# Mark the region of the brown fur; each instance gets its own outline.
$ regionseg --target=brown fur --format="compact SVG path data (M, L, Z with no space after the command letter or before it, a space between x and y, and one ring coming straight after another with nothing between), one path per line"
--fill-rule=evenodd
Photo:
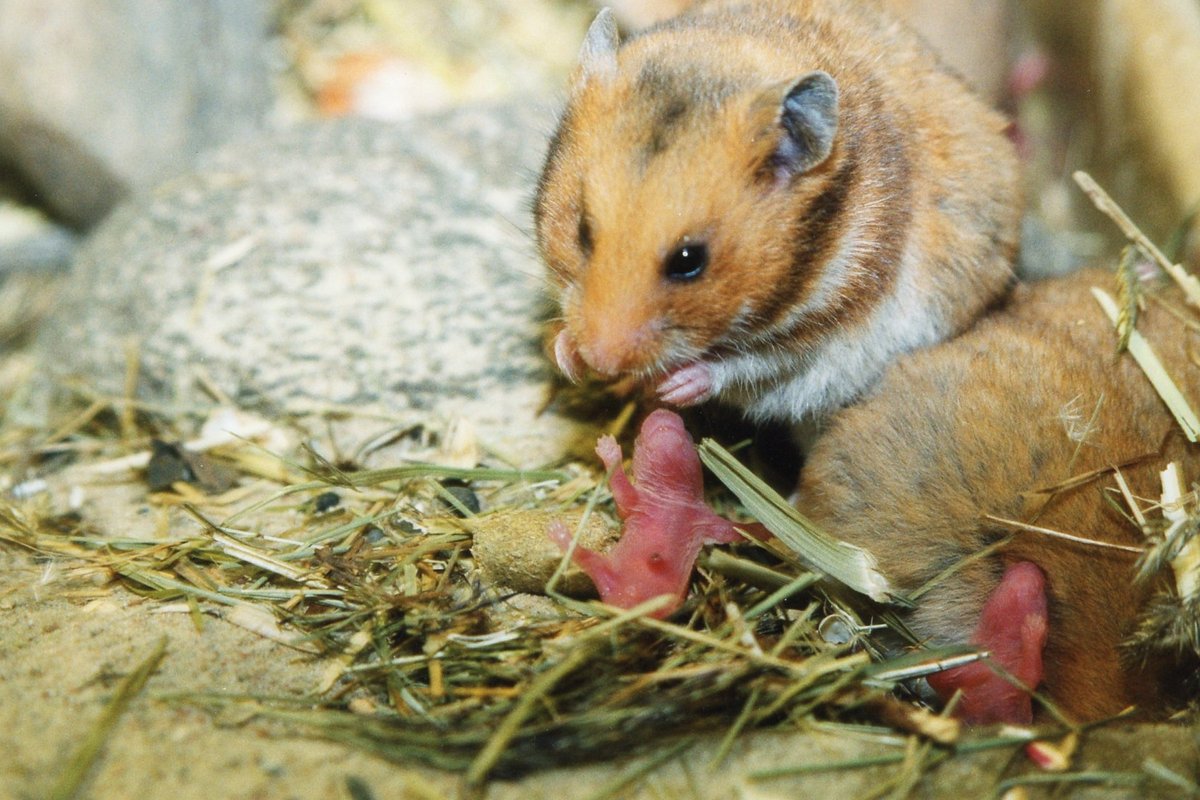
M1015 157L1002 132L1006 122L977 99L905 28L870 3L832 0L762 0L748 3L710 2L625 43L612 79L588 79L581 69L547 159L535 204L538 242L561 299L564 325L588 363L603 372L657 378L695 359L721 363L731 353L763 359L771 367L732 375L717 395L749 409L763 389L814 358L834 332L850 341L893 335L866 330L871 316L894 291L901 272L908 269L920 301L895 320L922 319L921 335L896 334L897 346L858 371L867 386L893 353L953 336L1007 291L1018 234L1019 206ZM840 89L839 129L829 159L782 185L772 183L768 162L780 139L776 118L787 85L813 69L830 72ZM662 262L682 241L706 242L713 258L705 275L690 284L665 279ZM848 231L864 239L844 285L823 301L815 295ZM758 415L797 419L845 402L836 397ZM788 317L807 303L817 303L808 313Z
M1102 490L1115 485L1111 473L1081 487L1054 495L1047 505L1028 492L1150 453L1154 458L1121 469L1135 496L1154 499L1160 494L1158 473L1170 460L1180 461L1186 481L1200 480L1200 446L1188 444L1160 399L1129 355L1114 357L1114 330L1087 289L1095 284L1113 292L1111 275L1089 271L1073 277L1018 289L1010 304L953 341L914 354L894 364L872 397L837 414L813 449L801 479L798 505L839 537L871 549L886 573L904 591L911 591L954 562L1010 532L981 518L985 512L1103 541L1142 546L1144 536L1103 501ZM1117 712L1132 702L1156 710L1167 704L1165 675L1122 657L1121 644L1129 635L1152 587L1133 585L1135 555L1019 532L1003 554L975 563L926 594L910 620L915 633L936 643L965 642L1007 562L1031 560L1047 573L1051 633L1045 651L1045 688L1057 704L1079 720ZM1200 370L1189 357L1200 339L1153 303L1138 324L1193 405L1200 397Z

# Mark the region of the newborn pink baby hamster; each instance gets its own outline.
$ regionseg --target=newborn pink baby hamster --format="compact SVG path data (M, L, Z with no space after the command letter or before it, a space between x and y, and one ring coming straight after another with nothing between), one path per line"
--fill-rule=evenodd
M619 517L624 521L623 535L610 552L603 554L579 546L574 553L574 562L591 577L604 602L627 609L660 595L671 595L673 602L653 614L663 618L682 605L695 561L703 544L736 542L741 538L732 522L713 513L704 501L701 465L692 440L678 414L662 409L652 412L643 423L634 445L632 482L623 470L621 449L613 437L607 435L598 441L596 451L609 473L610 486ZM563 522L553 524L548 534L565 550L570 546L571 533Z

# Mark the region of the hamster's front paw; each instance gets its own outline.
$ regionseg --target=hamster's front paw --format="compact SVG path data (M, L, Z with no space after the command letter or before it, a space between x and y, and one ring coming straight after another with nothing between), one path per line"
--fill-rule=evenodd
M695 405L711 398L715 392L715 388L711 366L702 362L695 362L673 371L658 385L657 390L660 399L665 402L680 407Z
M573 383L577 383L583 376L587 370L587 366L580 355L574 340L565 328L558 333L554 340L553 349L554 360L559 369L567 379Z

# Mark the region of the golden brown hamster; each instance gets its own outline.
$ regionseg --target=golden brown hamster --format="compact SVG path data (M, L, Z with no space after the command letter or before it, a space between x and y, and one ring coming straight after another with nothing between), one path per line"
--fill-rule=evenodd
M535 200L536 237L562 313L551 335L555 357L563 372L634 376L656 387L661 400L681 407L713 397L742 408L753 419L798 422L842 406L871 386L897 355L946 339L961 331L1010 289L1020 216L1017 163L1002 118L973 95L906 27L869 2L759 0L705 3L620 44L610 13L600 13L587 35L562 119L551 142Z
M970 563L926 593L907 621L915 634L933 644L967 643L979 629L981 612L1013 565L1034 563L1044 575L1048 627L1041 668L1045 691L1062 710L1079 720L1101 718L1133 704L1156 711L1172 703L1172 688L1183 678L1170 659L1144 662L1124 648L1158 584L1134 582L1137 554L1012 528L988 519L988 515L1125 547L1144 548L1146 537L1105 495L1114 495L1116 467L1149 516L1161 490L1159 473L1171 460L1179 463L1187 485L1200 479L1200 445L1190 443L1131 355L1114 355L1114 329L1089 290L1096 285L1114 291L1111 274L1087 270L1070 277L1017 288L1009 303L954 340L900 359L867 399L834 415L811 451L801 474L796 505L836 537L869 549L895 587L909 593L952 565L1012 533L1015 539L998 553ZM1200 402L1200 369L1190 357L1200 339L1158 303L1151 303L1137 322L1183 393ZM1082 476L1090 478L1055 493L1038 492ZM1181 306L1178 291L1164 295Z

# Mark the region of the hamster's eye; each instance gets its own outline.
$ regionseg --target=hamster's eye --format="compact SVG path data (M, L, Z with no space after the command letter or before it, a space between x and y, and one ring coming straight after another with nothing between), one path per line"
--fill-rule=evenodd
M577 231L578 244L585 257L590 257L593 250L593 238L590 224L585 214L580 216Z
M709 255L707 246L702 242L685 243L674 250L666 259L664 265L664 271L667 278L671 280L684 282L694 280L702 275L709 263Z

